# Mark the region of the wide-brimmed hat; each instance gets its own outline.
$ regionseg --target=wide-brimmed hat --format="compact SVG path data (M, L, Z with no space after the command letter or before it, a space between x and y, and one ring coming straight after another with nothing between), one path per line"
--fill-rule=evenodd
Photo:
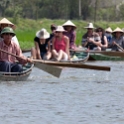
M55 32L66 32L63 27L64 26L57 26L57 30L56 28Z
M76 25L72 22L69 20L62 25L63 27L67 26L71 26L75 28L76 28Z
M1 32L1 36L2 35L5 33L11 33L14 37L15 35L15 33L12 28L9 27L5 27Z
M118 27L111 33L119 32L124 33L123 30Z
M112 32L112 30L109 26L106 30L105 28L105 32L113 33Z
M89 29L88 28L94 29L93 23L88 23L87 27L83 27L85 28Z
M15 28L15 25L11 22L5 18L4 17L1 21L0 19L0 26L2 24L6 24L11 25L12 28Z
M47 30L43 28L42 29L36 32L36 37L40 38L41 39L46 39L50 37L49 31L48 33Z

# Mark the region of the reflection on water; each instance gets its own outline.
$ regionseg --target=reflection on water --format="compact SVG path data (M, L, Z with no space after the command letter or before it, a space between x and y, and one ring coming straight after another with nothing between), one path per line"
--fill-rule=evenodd
M3 124L45 124L124 124L124 99L123 101L124 93L124 84L123 86L124 80L124 62L96 62L92 64L95 64L111 66L111 72L97 71L92 70L74 69L64 69L60 78L56 78L44 72L34 68L28 80L23 82L12 82L14 81L6 82L0 82L0 121Z

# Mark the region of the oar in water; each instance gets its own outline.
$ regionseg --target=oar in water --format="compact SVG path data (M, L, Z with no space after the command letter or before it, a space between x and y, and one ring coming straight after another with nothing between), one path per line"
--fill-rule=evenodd
M69 62L71 63L65 62L56 62L50 61L40 60L34 59L34 61L33 59L34 63L41 63L49 65L58 66L62 67L75 68L79 68L88 69L99 70L106 71L110 71L110 67L106 66L102 66L92 65L80 63L73 63Z
M59 77L60 77L61 71L62 73L62 68L57 67L49 65L48 65L41 63L36 63L35 66L40 69L41 69L46 72L54 76ZM0 51L15 57L21 59L20 57L14 54L8 52L2 49L0 49Z

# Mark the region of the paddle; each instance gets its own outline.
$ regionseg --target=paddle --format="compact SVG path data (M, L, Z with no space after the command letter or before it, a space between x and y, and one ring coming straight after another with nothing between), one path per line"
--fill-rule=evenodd
M124 51L124 50L120 45L115 42L114 43L115 45L122 50L123 53Z
M49 65L58 66L72 68L81 68L88 69L99 70L106 71L110 71L110 67L106 66L102 66L92 65L80 63L74 63L62 62L58 62L50 61L40 60L34 59L34 61L33 59L34 63L41 63Z
M44 64L41 64L40 62L40 66L37 62L35 65L35 66L40 69L41 69L46 72L54 76L59 77L60 77L60 76L62 69L63 68L60 68L48 65ZM21 59L20 57L14 54L8 52L4 50L0 49L0 51L15 57Z
M122 57L123 59L124 55L124 52L112 51L89 51L78 49L76 50L72 50L70 51L79 52L85 52L94 53L95 54L96 53L110 56L115 56Z

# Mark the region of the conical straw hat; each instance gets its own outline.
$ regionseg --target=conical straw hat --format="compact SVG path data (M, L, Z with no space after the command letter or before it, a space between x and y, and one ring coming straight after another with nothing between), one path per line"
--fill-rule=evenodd
M109 32L112 33L112 30L109 26L106 30L105 28L105 32Z
M111 33L119 32L124 33L123 30L118 27Z
M71 26L75 28L76 28L76 25L69 20L62 25L63 26Z
M14 24L10 22L10 21L5 18L3 18L0 22L0 24L8 24L14 26Z

